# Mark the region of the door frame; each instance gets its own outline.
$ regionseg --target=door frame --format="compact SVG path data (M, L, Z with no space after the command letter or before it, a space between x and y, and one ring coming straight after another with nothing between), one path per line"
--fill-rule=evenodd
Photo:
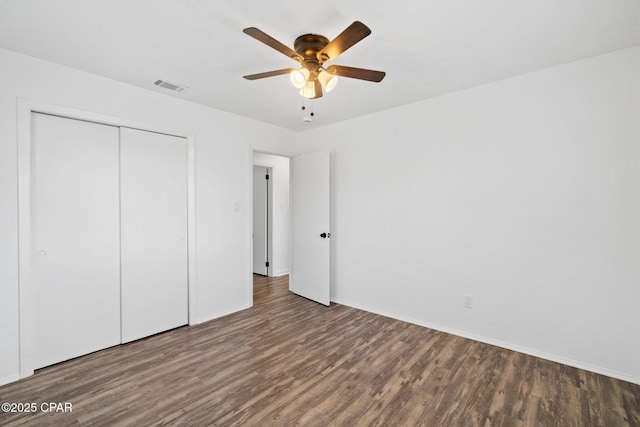
M32 292L33 288L32 237L32 208L33 204L32 169L32 113L40 113L101 124L131 128L181 137L187 139L187 161L188 223L187 227L188 251L188 319L190 325L196 323L197 315L196 235L195 206L195 133L188 131L164 127L61 106L22 98L17 98L18 179L18 225L19 265L18 272L19 294L19 317L20 379L34 374L33 356L34 346L33 321L34 317Z

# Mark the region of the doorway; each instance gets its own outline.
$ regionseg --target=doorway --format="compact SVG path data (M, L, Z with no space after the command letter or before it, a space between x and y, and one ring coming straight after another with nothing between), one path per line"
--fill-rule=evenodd
M330 173L331 155L328 150L295 155L291 158L253 152L253 170L257 171L253 183L253 193L255 230L252 227L252 253L255 257L256 271L264 277L279 277L290 273L289 290L296 294L325 305L330 305L331 295L331 269L330 190L331 184ZM260 230L262 222L262 212L266 212L268 228L266 235L269 241L265 246L256 231ZM261 265L263 258L261 251L263 247L267 248L269 266L266 273ZM263 206L261 191L267 191L267 200ZM264 183L267 172L269 177L267 185Z

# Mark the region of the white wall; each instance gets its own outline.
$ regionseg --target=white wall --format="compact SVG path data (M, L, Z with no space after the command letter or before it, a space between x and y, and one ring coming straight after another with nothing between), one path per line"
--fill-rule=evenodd
M273 220L272 224L273 228L272 232L273 240L272 269L269 275L276 276L280 276L289 274L290 268L290 210L289 185L290 173L289 171L290 159L285 157L255 152L253 158L253 164L272 167L272 174L271 178L273 195Z
M537 72L310 131L299 142L299 151L332 149L332 300L467 336L640 383L640 206L640 46ZM463 308L463 294L473 294L474 308Z
M18 319L16 98L21 97L146 123L193 131L196 135L196 169L198 318L204 320L248 306L251 288L250 201L252 150L290 155L292 143L298 141L299 151L332 148L332 296L333 300L576 365L640 383L640 312L634 304L640 297L640 110L640 46L433 99L304 133L304 137L278 128L0 49L0 75L6 83L0 95L0 384L18 378ZM462 308L462 294L474 294L474 309ZM237 200L241 211L233 212Z
M19 370L17 191L17 163L16 108L18 97L172 129L181 129L195 134L196 166L197 288L197 319L201 322L251 305L251 255L250 220L251 158L253 149L287 153L295 136L292 132L199 105L0 49L0 79L6 83L0 93L0 384L17 379ZM234 211L236 201L241 209Z

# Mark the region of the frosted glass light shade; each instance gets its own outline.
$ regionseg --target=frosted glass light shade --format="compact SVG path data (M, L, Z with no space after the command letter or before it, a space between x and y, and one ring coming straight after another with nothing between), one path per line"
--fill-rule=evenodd
M328 92L330 92L335 86L337 82L337 76L334 76L327 72L323 70L318 74L318 79L322 85L323 88Z
M311 99L315 97L315 89L314 82L312 81L308 81L301 89L299 93L304 97Z
M290 78L293 85L298 89L302 89L305 85L309 76L309 71L305 68L301 68L298 70L296 70L290 73Z

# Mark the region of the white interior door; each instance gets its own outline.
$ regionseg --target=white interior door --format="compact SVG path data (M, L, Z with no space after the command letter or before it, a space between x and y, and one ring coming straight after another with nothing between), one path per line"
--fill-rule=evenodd
M33 213L33 235L34 361L34 368L40 368L120 343L120 290L118 154L118 128L76 120L34 113L32 117Z
M268 274L268 210L268 187L269 181L267 178L269 171L267 167L255 165L253 167L253 272L257 274L264 275Z
M122 270L121 277L122 299L122 342L127 342L180 326L188 323L187 194L187 142L185 138L126 128L121 128L121 250Z
M325 305L330 305L330 154L327 150L298 156L292 159L292 268L290 280L290 288L292 292Z

